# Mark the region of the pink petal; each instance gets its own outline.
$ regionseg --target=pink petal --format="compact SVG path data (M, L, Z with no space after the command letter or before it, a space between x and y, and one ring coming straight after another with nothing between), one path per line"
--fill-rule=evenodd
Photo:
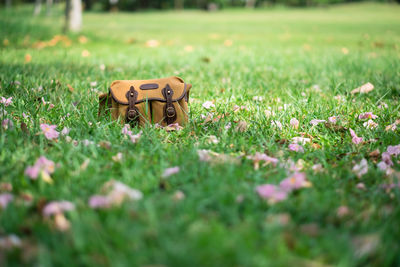
M179 172L180 170L181 169L177 166L175 167L173 167L165 169L162 175L162 178L166 178L170 176Z

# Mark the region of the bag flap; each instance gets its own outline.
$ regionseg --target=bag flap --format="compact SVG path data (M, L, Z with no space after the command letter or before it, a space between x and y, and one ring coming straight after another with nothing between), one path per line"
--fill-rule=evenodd
M172 101L177 101L181 99L185 96L186 92L190 90L191 86L190 84L186 84L182 79L178 77L173 76L171 77L158 79L144 80L118 80L113 82L110 87L110 92L112 96L115 101L121 104L128 104L128 100L126 95L132 85L138 93L136 104L142 102L155 100L159 101L166 102L166 100L163 95L161 90L166 87L167 83L173 91Z

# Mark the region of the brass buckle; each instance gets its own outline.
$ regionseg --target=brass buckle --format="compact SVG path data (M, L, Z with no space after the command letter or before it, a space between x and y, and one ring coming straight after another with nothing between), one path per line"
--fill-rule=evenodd
M129 120L133 120L138 116L137 111L133 109L134 110L129 110L127 116Z
M166 112L167 117L170 118L174 117L175 115L175 108L173 107L167 107Z

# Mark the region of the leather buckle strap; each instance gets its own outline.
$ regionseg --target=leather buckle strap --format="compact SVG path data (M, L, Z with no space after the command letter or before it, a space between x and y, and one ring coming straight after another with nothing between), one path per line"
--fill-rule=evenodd
M126 97L128 100L128 106L126 114L126 119L127 123L134 124L135 124L138 122L139 118L139 112L136 106L135 106L138 95L138 92L133 88L135 87L131 86L129 91L127 92Z
M170 87L168 83L165 88L162 91L164 98L165 96L166 102L166 103L164 107L164 115L165 119L164 119L167 124L168 125L174 123L177 117L176 111L172 101L172 97L174 93L171 87Z

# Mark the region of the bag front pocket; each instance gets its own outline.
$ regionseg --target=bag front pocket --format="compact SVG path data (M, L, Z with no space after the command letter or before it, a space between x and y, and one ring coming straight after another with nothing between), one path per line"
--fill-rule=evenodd
M151 120L153 123L157 123L163 126L167 126L167 117L170 116L172 122L169 124L176 123L177 123L182 126L187 120L187 115L183 107L180 106L179 102L172 102L174 108L173 109L175 110L169 109L171 110L166 110L166 104L165 102L157 101L152 101L151 103L151 107L152 113Z
M150 123L151 121L150 103L146 102L142 102L135 105L135 107L138 112L137 117L138 118L131 122L131 123L133 127L135 123L143 127L146 123ZM116 120L120 119L123 124L128 124L130 123L128 119L127 120L128 112L128 105L123 105L113 101L111 110L112 118Z

